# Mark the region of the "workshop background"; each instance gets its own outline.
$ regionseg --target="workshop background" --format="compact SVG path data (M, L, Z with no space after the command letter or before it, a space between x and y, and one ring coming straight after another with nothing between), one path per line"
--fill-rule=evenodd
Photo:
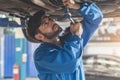
M26 39L24 34L23 34L26 27L26 20L27 22L29 16L33 15L33 14L41 9L44 9L48 15L56 20L59 25L65 27L69 26L70 21L63 16L67 13L69 13L72 15L69 17L77 21L81 21L82 20L82 16L80 14L76 14L74 10L68 8L68 12L66 12L66 7L63 5L61 0L0 0L0 80L38 80L37 74L38 76L38 74L35 68L33 57L34 53L34 51L40 44L36 43L32 43L27 40ZM79 3L82 1L91 1L97 4L100 8L103 13L104 17L100 25L99 24L99 28L96 32L93 37L85 48L84 51L83 61L86 80L120 80L120 0L74 0Z
M20 74L19 78L21 75L21 80L29 79L35 80L33 79L37 80L37 72L34 65L33 57L34 51L40 44L38 43L32 43L28 41L27 41L22 32L21 28L2 27L0 27L0 28L0 63L0 80L5 79L12 80L14 76L14 72L16 72L18 71L14 71L14 69L15 65L19 65L18 67L19 71L18 72ZM120 19L119 17L117 18L104 18L99 28L96 32L92 39L91 39L89 43L86 47L84 51L84 53L85 57L87 55L107 55L120 56L120 26ZM116 75L118 78L118 72L120 75L120 69L119 70L118 69ZM120 62L119 61L119 65L116 67L119 67L120 68ZM88 63L91 61L90 59ZM98 80L103 80L101 79L100 79ZM115 62L114 64L116 64ZM90 67L90 64L89 65Z

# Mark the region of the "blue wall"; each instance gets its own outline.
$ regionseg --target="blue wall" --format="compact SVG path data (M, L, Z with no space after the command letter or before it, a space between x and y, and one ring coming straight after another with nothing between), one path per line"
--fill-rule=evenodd
M13 70L13 65L15 62L15 39L14 35L5 35L4 46L4 77L12 77L12 72L13 74L12 68Z
M21 60L23 59L22 56L23 58L23 54L28 54L27 51L27 45L26 47L27 43L26 39L22 38L17 38L15 39L15 43L16 47L15 45L16 50L15 57L15 64L18 64L19 65L20 79L21 80L25 80L26 78L26 74L27 76L26 71L26 61ZM24 56L24 58L25 58L25 57Z
M4 77L6 78L14 76L13 75L13 70L12 72L13 68L13 64L14 65L16 61L14 60L17 60L19 62L21 59L19 55L19 57L15 57L16 53L15 55L15 51L17 44L18 46L21 45L17 43L21 43L18 39L16 43L16 39L15 39L14 35L7 34L6 36L5 34L4 48L5 46L4 51ZM22 42L24 43L23 47L22 51L23 49L22 53L24 50L27 54L27 58L26 69L26 76L29 77L36 77L37 76L37 72L35 68L33 57L34 52L36 48L37 48L39 44L32 43L28 41L25 40L27 39L23 39ZM24 64L26 63L21 63Z

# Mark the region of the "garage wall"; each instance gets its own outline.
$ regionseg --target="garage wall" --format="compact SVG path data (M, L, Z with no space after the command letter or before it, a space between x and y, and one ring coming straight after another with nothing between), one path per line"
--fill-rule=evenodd
M4 74L3 67L3 62L4 64L3 60L3 56L4 50L3 52L4 48L4 37L3 30L5 29L0 27L0 79L3 78L3 72Z
M12 78L13 77L13 73L12 69L13 71L13 66L15 62L15 38L13 34L12 35L8 34L4 36L4 44L3 42L4 48L4 52L3 50L4 59L3 57L4 65L3 63L4 69L2 73L4 73L3 76L3 77L8 78ZM34 63L33 56L35 49L39 46L38 42L36 45L36 43L32 43L28 41L26 41L27 51L27 58L26 69L26 73L27 77L36 77L38 74L35 67Z
M120 53L120 42L109 42L111 43L107 42L109 43L105 42L99 42L101 43L96 42L98 43L89 43L86 48L85 51L86 54L107 54L120 55L119 51Z
M5 34L4 45L4 77L12 77L12 74L13 70L12 72L13 66L13 65L15 62L15 39L14 35L11 35L7 34L6 36Z
M38 74L35 67L34 62L33 56L34 54L35 49L40 45L37 43L38 44L34 43L28 42L28 59L27 68L27 72L28 76L32 77L36 77Z

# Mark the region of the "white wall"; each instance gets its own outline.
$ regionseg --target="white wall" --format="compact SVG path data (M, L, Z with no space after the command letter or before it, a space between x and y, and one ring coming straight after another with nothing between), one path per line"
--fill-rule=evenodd
M120 43L116 43L118 42L114 43L110 43L104 42L106 43L102 43L98 42L100 43L96 42L98 43L89 43L86 48L85 51L86 54L115 54L120 55Z
M3 78L4 73L3 69L4 71L4 39L3 30L5 29L0 27L0 78Z

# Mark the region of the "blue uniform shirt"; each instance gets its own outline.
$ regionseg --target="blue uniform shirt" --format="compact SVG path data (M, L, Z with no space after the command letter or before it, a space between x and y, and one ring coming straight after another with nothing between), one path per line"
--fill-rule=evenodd
M80 13L83 17L83 20L81 21L83 28L83 33L81 39L80 37L76 35L72 35L72 34L69 30L69 33L64 36L60 38L62 42L64 45L62 47L58 45L49 43L42 43L36 50L34 54L34 60L36 68L38 72L38 76L40 80L85 80L84 69L83 70L82 54L83 56L82 51L83 49L86 45L98 27L98 26L101 21L103 16L99 8L93 3L83 3L81 8L78 10L77 11L79 15Z

